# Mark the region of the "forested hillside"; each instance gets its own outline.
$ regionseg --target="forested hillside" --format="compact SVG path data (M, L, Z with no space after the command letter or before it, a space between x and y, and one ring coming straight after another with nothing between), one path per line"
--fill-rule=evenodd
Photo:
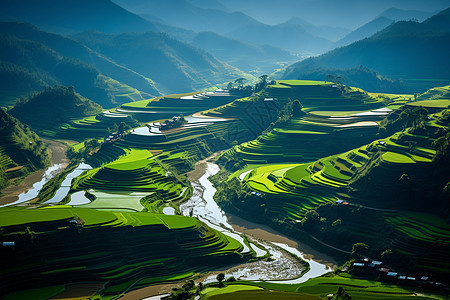
M37 129L48 129L59 124L66 123L73 119L96 115L102 111L102 107L96 103L83 97L74 91L76 90L72 87L57 86L52 88L47 88L41 92L29 96L18 101L17 104L8 112L30 126Z

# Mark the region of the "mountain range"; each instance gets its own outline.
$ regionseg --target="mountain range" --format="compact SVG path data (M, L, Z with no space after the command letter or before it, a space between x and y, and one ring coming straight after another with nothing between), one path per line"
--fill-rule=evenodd
M450 78L450 61L447 50L450 45L450 9L447 9L421 23L414 21L402 21L394 23L383 30L368 38L353 43L347 46L335 49L325 54L299 62L287 68L283 78L300 78L305 74L319 68L324 69L348 69L363 66L374 70L383 75L405 78L436 78L446 79Z

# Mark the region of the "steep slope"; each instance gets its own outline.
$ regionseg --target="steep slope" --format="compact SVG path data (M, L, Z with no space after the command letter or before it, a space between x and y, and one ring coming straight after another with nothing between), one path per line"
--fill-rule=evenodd
M407 21L407 20L416 19L420 22L421 22L433 16L433 13L425 11L413 10L405 10L396 8L392 8L388 9L383 12L378 16L381 17L385 17L392 20L398 21L402 20Z
M242 72L228 65L223 63L204 51L176 40L165 34L149 32L142 34L128 34L112 35L93 32L85 32L74 36L78 41L112 59L117 63L125 65L139 73L151 78L160 85L162 90L168 93L173 93L203 88L243 76Z
M36 27L26 23L0 22L0 34L9 36L13 36L21 40L30 41L41 44L55 52L60 56L73 58L77 61L81 61L88 65L90 69L96 69L95 73L107 75L117 80L125 85L131 86L145 93L152 95L160 95L156 83L140 74L107 58L72 39L56 34L46 32L41 30ZM45 66L42 71L47 71L49 78L43 76L42 80L53 86L56 82L67 85L73 85L84 95L100 103L105 107L110 107L125 102L136 100L125 97L121 100L114 91L106 86L109 80L108 78L97 78L89 84L108 91L105 99L86 91L77 81L88 79L79 77L73 76L66 82L61 79ZM33 60L29 58L30 64L18 64L30 71L44 73L35 70L29 66ZM31 91L25 90L15 96L20 96ZM0 60L6 60L5 56L1 55ZM144 98L149 95L143 94ZM12 54L11 58L16 59ZM14 63L16 61L9 59ZM20 92L19 88L16 92Z
M366 24L353 31L335 43L335 47L345 46L357 41L361 40L372 35L385 28L394 22L393 20L383 16L381 16Z
M131 13L108 0L68 0L64 1L50 0L37 1L29 0L5 0L0 3L0 19L12 21L26 21L51 31L64 32L69 32L91 30L95 30L112 33L127 32L140 32L152 30L156 30L156 26L140 17Z
M0 190L12 183L17 183L18 179L22 178L29 173L46 166L50 162L48 157L46 145L41 141L37 135L15 118L0 108Z
M361 65L375 70L383 75L394 75L406 78L427 78L450 79L450 60L447 54L447 49L450 44L450 8L427 20L422 23L411 21L403 21L395 23L369 38L354 43L348 46L336 49L318 57L306 60L290 66L286 71L284 78L297 78L307 65L318 66L330 69L344 69L357 67Z
M15 37L7 35L0 35L0 41L1 49L0 60L3 64L3 76L6 80L0 83L8 92L7 96L14 97L19 97L44 86L52 85L56 83L75 86L82 94L97 100L99 103L106 104L111 103L111 98L106 90L102 88L97 84L98 72L94 67L79 60L63 56L54 50L39 42L19 39ZM29 75L24 77L20 77L23 74ZM6 105L2 101L1 106ZM11 103L10 99L7 103Z
M102 107L96 103L77 94L73 87L57 86L59 87L48 88L43 91L18 102L9 112L23 122L37 129L47 129L52 127L69 121L72 119L95 115L102 111Z

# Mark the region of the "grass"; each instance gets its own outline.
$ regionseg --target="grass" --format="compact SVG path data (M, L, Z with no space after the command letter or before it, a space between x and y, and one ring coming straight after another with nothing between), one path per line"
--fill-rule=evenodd
M283 84L293 86L305 86L324 85L333 85L333 83L329 82L322 81L304 80L279 80L278 79L277 84Z
M445 109L450 107L450 100L448 99L439 99L435 100L426 100L408 103L407 105L410 106L421 106L429 108L434 108Z

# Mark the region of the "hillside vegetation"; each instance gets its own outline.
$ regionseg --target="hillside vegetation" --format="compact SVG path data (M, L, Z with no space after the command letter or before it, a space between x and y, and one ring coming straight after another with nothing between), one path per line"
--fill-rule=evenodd
M81 96L80 94L76 93L73 87L56 86L58 87L48 88L41 92L32 95L19 101L9 112L23 122L36 129L49 129L76 118L95 115L99 113L103 110L101 106L94 102Z
M395 258L390 263L401 270L418 274L431 274L442 281L447 275L448 229L449 208L448 201L448 132L449 121L448 100L437 100L409 102L390 114L375 110L366 113L346 112L339 117L339 111L344 108L337 103L340 109L329 107L327 113L319 112L328 118L317 116L318 112L310 111L299 117L291 117L287 122L275 124L274 128L251 142L236 146L224 153L218 160L230 171L217 175L217 184L228 177L226 183L219 184L215 198L223 208L259 222L269 222L277 228L298 237L304 237L306 232L340 249L350 249L354 243L363 242L370 245L370 256L376 258L386 249L392 249ZM367 144L342 153L338 148L352 145L344 138L353 131L372 141ZM421 99L447 91L447 86L428 91ZM327 134L330 144L322 149L320 138ZM350 205L335 205L337 199L344 199ZM381 230L373 232L371 223L377 225ZM315 98L313 103L320 104L320 98ZM334 126L335 134L328 134ZM325 152L335 152L330 157ZM371 219L370 224L366 223L367 218Z
M4 188L11 183L15 184L31 172L43 168L48 165L50 161L47 151L47 147L31 129L20 122L2 109L0 109L0 190Z

